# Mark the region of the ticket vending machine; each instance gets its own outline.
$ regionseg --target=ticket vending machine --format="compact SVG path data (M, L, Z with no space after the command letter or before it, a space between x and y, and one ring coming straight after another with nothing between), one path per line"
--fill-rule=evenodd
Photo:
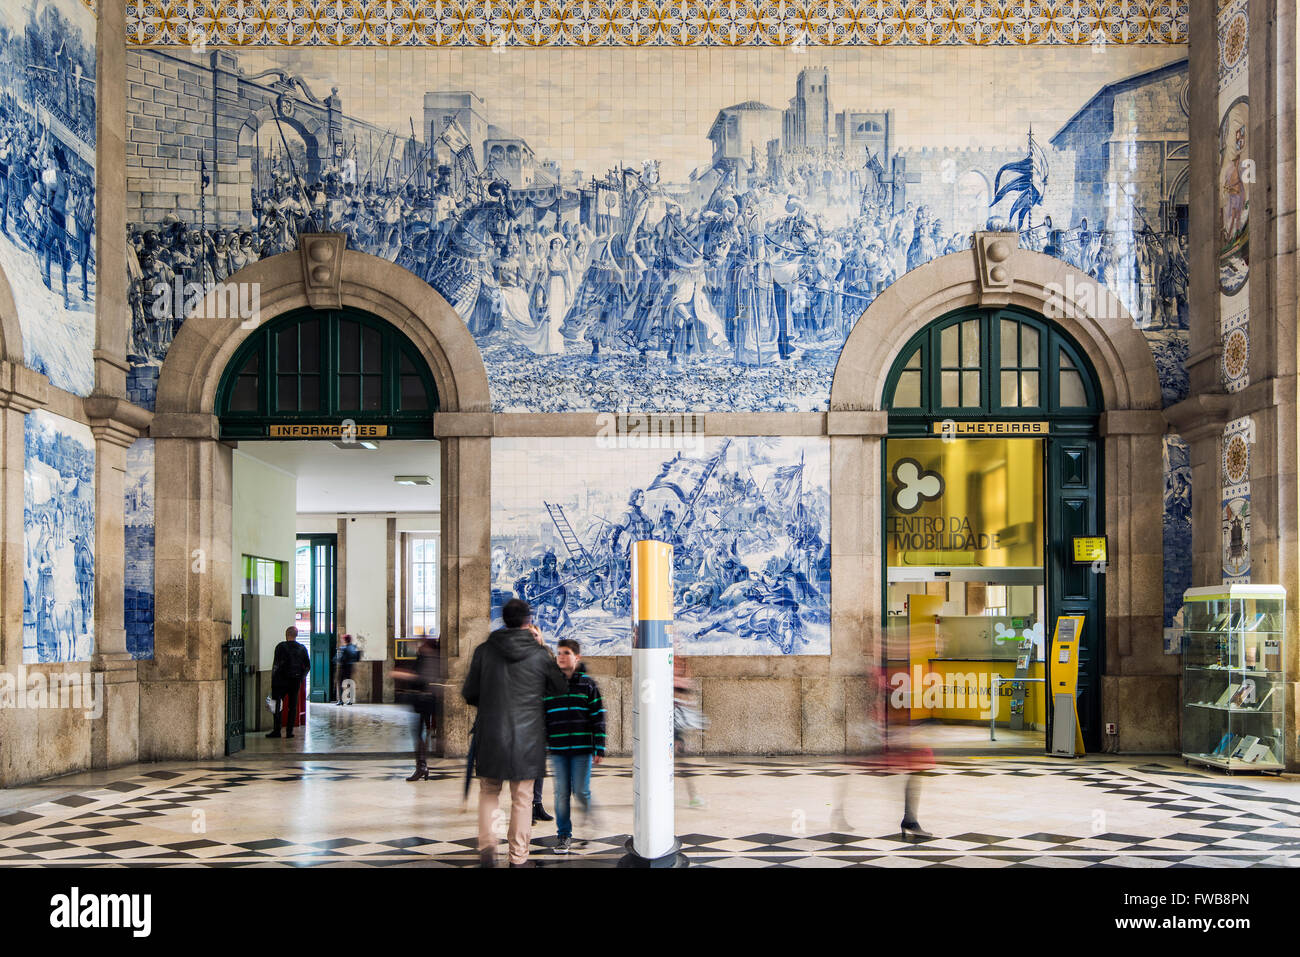
M1079 668L1079 648L1085 616L1060 616L1057 621L1049 663L1051 697L1053 704L1051 746L1049 753L1055 756L1071 757L1082 756L1085 752L1077 708L1077 691Z

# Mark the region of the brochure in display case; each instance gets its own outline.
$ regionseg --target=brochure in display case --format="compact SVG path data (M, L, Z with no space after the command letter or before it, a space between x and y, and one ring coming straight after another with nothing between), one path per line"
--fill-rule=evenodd
M1282 693L1285 640L1285 591L1280 585L1231 585L1189 589L1184 594L1183 691L1183 755L1186 760L1229 771L1263 771L1280 773L1283 769L1286 724Z

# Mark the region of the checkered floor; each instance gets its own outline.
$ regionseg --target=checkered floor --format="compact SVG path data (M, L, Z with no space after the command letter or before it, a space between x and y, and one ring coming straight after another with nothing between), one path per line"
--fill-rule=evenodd
M902 778L896 771L852 762L797 758L769 759L698 758L678 771L677 830L693 867L1043 867L1300 866L1300 780L1219 777L1173 763L1091 759L1086 764L992 757L948 760L922 774L921 819L934 838L909 844L895 828L902 806ZM122 774L96 775L81 791L51 783L52 799L0 815L0 865L157 866L473 866L477 864L475 804L462 802L462 769L455 760L440 762L427 781L405 782L410 766L386 760L245 762L224 764L137 767ZM553 855L554 824L538 824L532 842L541 866L612 866L621 857L631 819L631 766L627 759L612 759L592 774L598 817L574 827L586 840L568 857ZM690 791L701 795L700 806L689 805Z

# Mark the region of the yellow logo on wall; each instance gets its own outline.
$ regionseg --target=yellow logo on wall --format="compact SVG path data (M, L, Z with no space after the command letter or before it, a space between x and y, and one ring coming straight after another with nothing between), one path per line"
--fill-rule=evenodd
M1043 440L1014 438L944 441L933 439L890 439L887 443L887 480L885 530L888 566L894 567L915 566L1039 567L1043 562Z

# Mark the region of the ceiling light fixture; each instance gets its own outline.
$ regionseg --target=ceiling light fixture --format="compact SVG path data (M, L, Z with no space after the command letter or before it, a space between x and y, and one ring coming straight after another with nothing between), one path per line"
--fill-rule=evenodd
M332 443L334 446L343 450L368 450L373 451L379 448L378 443L371 440L366 440L345 441L336 440Z
M398 484L412 486L431 486L435 483L432 477L425 475L399 475L394 477L394 481Z

